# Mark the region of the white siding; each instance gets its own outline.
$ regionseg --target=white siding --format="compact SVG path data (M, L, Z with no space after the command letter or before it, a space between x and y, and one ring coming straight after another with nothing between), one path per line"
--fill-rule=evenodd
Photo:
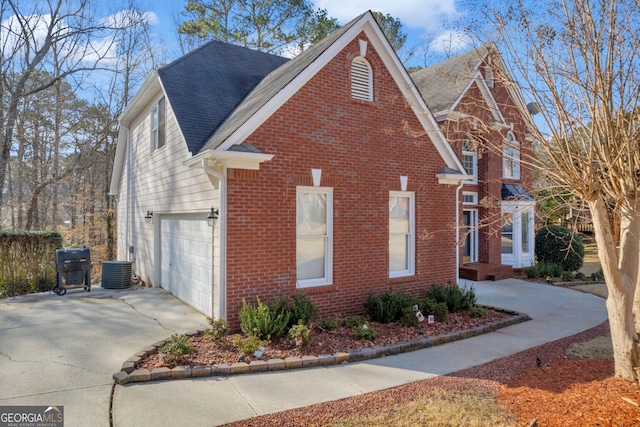
M149 103L131 123L129 130L129 141L124 162L117 210L118 220L118 259L134 261L134 271L141 278L151 284L155 282L155 275L159 270L153 266L160 249L155 247L159 237L153 234L160 215L183 213L200 213L204 222L211 207L219 207L217 186L200 167L188 168L182 163L187 159L189 154L169 103L166 112L166 146L152 153L150 143L150 113L153 103ZM144 218L147 211L154 212L154 224L146 224ZM217 239L214 245L215 258L219 258ZM129 247L133 247L133 254L129 254Z

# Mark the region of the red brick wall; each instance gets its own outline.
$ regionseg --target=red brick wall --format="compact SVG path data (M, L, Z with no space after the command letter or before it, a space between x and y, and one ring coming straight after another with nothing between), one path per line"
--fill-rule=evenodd
M441 128L460 157L462 152L462 142L468 133L473 133L482 144L478 156L478 185L465 184L462 191L478 192L479 204L477 208L481 228L478 237L478 262L501 264L500 209L496 204L501 200L501 185L506 182L520 183L530 192L532 180L532 170L527 165L531 159L531 144L525 137L527 131L526 124L519 110L514 103L508 91L500 81L496 80L495 87L490 90L507 124L513 123L513 133L520 144L521 158L521 176L519 180L505 179L502 174L502 148L508 129L491 129L490 124L494 118L477 85L473 83L456 107L456 111L467 114L467 117L457 122L445 121L441 123ZM466 206L460 206L461 213Z
M410 136L404 131L406 123L413 130L421 129L419 122L370 43L367 55L374 75L374 102L354 101L350 95L350 63L360 50L356 38L246 140L265 153L274 154L274 159L263 164L260 171L230 170L228 178L228 282L227 286L228 304L227 314L232 327L237 327L237 316L243 297L249 300L258 295L264 303L282 295L296 293L296 186L312 186L311 168L323 169L321 186L333 188L333 284L304 290L319 307L321 316L332 314L358 314L364 312L363 304L369 291L379 293L391 288L417 292L434 284L455 280L455 186L438 185L436 174L444 163L426 135ZM407 278L388 279L388 211L389 191L400 190L400 175L408 176L408 190L415 192L416 214L416 252L415 275Z

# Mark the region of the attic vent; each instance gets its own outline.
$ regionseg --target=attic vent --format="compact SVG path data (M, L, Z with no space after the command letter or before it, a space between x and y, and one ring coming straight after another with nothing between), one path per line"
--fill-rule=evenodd
M351 68L351 94L352 98L362 100L369 101L373 101L372 80L372 72L370 64L365 58L358 56L352 61Z

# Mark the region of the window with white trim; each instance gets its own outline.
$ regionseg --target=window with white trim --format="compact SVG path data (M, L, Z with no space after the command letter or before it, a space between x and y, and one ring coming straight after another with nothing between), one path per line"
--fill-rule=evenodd
M463 192L463 200L462 200L464 205L477 205L478 203L478 193L476 192Z
M151 128L151 152L155 151L161 148L165 145L165 119L166 115L165 106L165 98L163 97L158 100L158 102L152 107L150 124Z
M390 278L397 277L410 276L415 275L415 196L413 192L390 191L389 208L389 274Z
M514 227L513 226L514 219L512 213L510 213L504 217L501 230L501 254L513 254L514 250L513 242L514 238L513 231Z
M512 132L508 132L503 147L503 177L510 179L520 179L520 149L519 144Z
M363 56L359 56L354 58L351 65L351 96L355 99L367 101L373 101L373 82L372 69L370 63Z
M464 139L462 146L462 162L465 169L468 175L472 175L474 177L472 179L464 182L473 184L477 183L478 173L477 168L478 158L477 151L472 141L468 139Z
M296 193L296 251L297 273L297 287L302 288L332 284L332 189L321 187L298 187Z
M489 67L485 67L485 81L488 87L493 89L495 85L494 74L493 70Z

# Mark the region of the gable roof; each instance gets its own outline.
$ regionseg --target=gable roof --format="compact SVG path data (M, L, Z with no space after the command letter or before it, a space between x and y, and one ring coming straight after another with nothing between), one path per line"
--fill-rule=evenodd
M262 80L247 97L211 137L203 148L208 149L217 149L236 131L252 117L269 101L289 84L295 78L308 67L337 40L366 14L363 14L338 29L290 61L273 71Z
M224 121L239 103L272 71L287 62L287 58L265 53L218 41L211 41L168 65L159 69L158 74L169 102L175 115L189 150L193 154L197 154L203 146L208 138Z
M245 140L307 82L363 31L410 105L429 139L440 155L444 166L437 176L440 182L449 184L469 178L458 158L438 126L436 120L373 16L368 10L291 60L220 42L211 42L151 74L120 117L120 129L112 177L110 194L118 194L125 153L127 128L143 107L162 91L166 94L190 153L184 163L189 166L203 165L206 159L217 159L226 162L238 161L244 165L253 164L252 168L273 157L247 145Z
M414 72L410 75L425 101L433 112L446 111L452 109L471 82L476 76L480 65L488 54L490 45L480 47L433 65Z
M234 111L213 135L197 156L187 160L186 164L195 165L205 158L214 158L231 149L235 145L243 143L254 131L343 49L363 31L373 48L375 49L416 115L429 139L439 153L448 172L439 173L438 177L443 183L445 179L467 179L463 166L438 126L435 119L373 16L370 10L354 19L298 56L272 72L260 83Z

